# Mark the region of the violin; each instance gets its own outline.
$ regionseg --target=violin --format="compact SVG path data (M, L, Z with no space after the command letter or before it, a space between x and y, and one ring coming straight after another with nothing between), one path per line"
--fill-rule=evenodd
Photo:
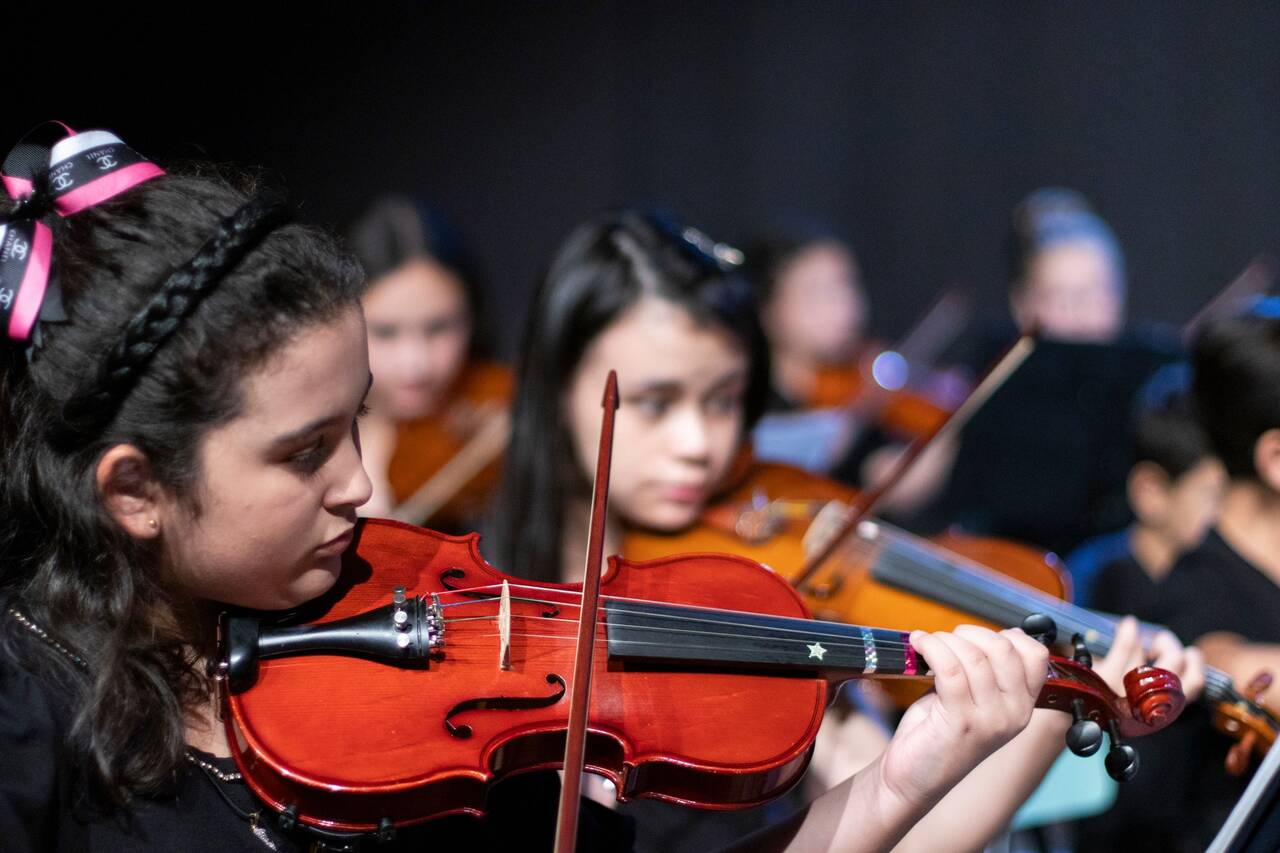
M795 402L802 411L769 414L756 426L758 439L776 461L792 462L816 470L830 470L870 428L878 428L900 440L913 440L938 430L969 392L968 383L953 371L936 371L930 366L957 335L970 313L969 299L961 289L952 289L941 294L906 336L891 347L868 346L860 356L845 362L816 365L807 388Z
M801 403L807 409L844 409L853 417L865 417L892 436L908 439L926 433L945 420L954 405L954 396L948 393L928 393L918 387L883 385L873 374L877 360L890 359L896 364L896 352L886 350L877 354L869 366L864 360L850 364L820 366L816 371L811 392Z
M253 614L224 614L218 680L229 744L246 783L287 822L338 831L392 833L395 828L451 813L482 814L489 784L517 772L562 766L582 596L581 584L533 583L503 574L480 557L478 535L455 537L388 520L365 519L359 525L336 587L280 625L265 623ZM781 576L741 556L703 554L638 563L611 556L599 587L584 768L613 780L620 800L647 797L709 809L732 809L762 803L786 790L804 771L832 689L847 679L928 677L929 667L901 631L812 620L799 596ZM1138 668L1125 677L1126 696L1117 696L1086 665L1055 657L1037 705L1074 714L1067 745L1086 755L1098 750L1104 729L1113 739L1106 766L1120 779L1133 775L1137 756L1124 739L1157 731L1177 717L1184 702L1177 677L1152 667Z
M624 535L620 553L632 560L649 560L677 553L721 552L738 554L765 565L791 582L805 565L811 547L808 541L816 517L829 505L848 506L858 500L859 490L790 466L752 461L740 457L733 485L705 510L698 524L675 535L631 528ZM964 622L998 630L1020 624L1021 619L1006 625L930 596L904 590L880 577L868 549L854 545L840 550L820 574L798 589L814 616L818 619L934 631L951 630ZM1044 593L1051 601L1070 597L1070 578L1056 557L1015 543L951 533L938 541L1007 576ZM904 707L919 698L927 687L917 684L886 685L895 702Z
M825 620L875 624L896 629L951 630L963 622L998 629L1016 626L1032 614L1043 614L1053 620L1052 636L1068 639L1076 658L1109 653L1119 618L1072 605L1070 577L1056 556L1017 542L950 531L927 541L875 519L860 523L852 536L799 590L815 617ZM624 540L623 553L632 559L648 559L680 551L724 551L741 554L768 565L785 578L794 579L806 559L805 534L814 517L831 501L853 504L859 491L787 466L739 462L738 484L705 512L701 524L677 536L630 530ZM1280 734L1280 716L1258 699L1271 682L1263 675L1241 690L1227 674L1211 667L1207 668L1204 700L1213 706L1213 727L1237 740L1224 759L1228 773L1241 775L1255 756L1263 756ZM892 684L886 690L903 707L922 695L918 684ZM1148 638L1164 627L1146 623L1141 629Z
M438 526L462 525L482 512L499 477L500 458L510 436L509 407L514 382L509 368L492 362L470 362L455 380L444 405L434 414L397 425L396 445L387 471L396 504L391 517L418 525L431 521Z
M1001 627L1018 624L1030 614L1041 614L1055 623L1049 634L1070 637L1076 658L1110 652L1119 618L1073 605L1067 597L1056 597L993 569L1000 563L972 560L986 543L982 539L977 550L966 537L945 537L935 542L925 541L878 521L860 524L856 549L879 582L906 596L918 596L971 614L979 620ZM1203 700L1213 707L1213 727L1237 740L1224 759L1228 773L1239 776L1247 769L1253 757L1265 755L1280 733L1280 716L1259 699L1271 682L1270 674L1261 674L1242 690L1227 673L1212 667L1206 667ZM1140 628L1147 638L1166 628L1146 622ZM839 606L840 591L828 596L833 606ZM889 618L883 624L893 628L894 619Z
M859 498L859 490L784 464L753 462L746 454L737 461L732 485L705 510L698 524L675 535L631 528L624 536L621 553L632 560L646 560L678 553L709 551L735 553L765 564L787 579L795 576L807 560L806 538L817 515L832 502L850 506ZM950 630L962 622L983 624L978 614L904 594L878 581L863 555L845 550L840 571L828 571L801 590L816 617L836 621L903 623L925 630ZM1070 598L1070 577L1056 557L1009 541L949 533L937 540L950 549L1058 599ZM1011 627L989 623L984 627Z

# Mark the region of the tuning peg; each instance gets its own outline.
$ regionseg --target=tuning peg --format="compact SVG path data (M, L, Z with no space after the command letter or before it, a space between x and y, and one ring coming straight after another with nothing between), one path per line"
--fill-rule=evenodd
M1020 627L1027 634L1046 646L1051 646L1057 639L1057 627L1053 619L1046 615L1038 613L1034 613L1027 616L1023 621Z
M1087 757L1096 753L1101 746L1103 733L1100 725L1096 722L1087 718L1085 714L1083 700L1077 698L1072 701L1072 714L1074 721L1066 734L1066 742L1069 749L1077 756Z
M1087 668L1092 668L1093 658L1081 634L1077 633L1072 636L1073 654L1073 658L1075 662Z
M1130 781L1137 773L1139 765L1139 758L1135 749L1119 740L1118 725L1113 719L1108 725L1111 742L1111 747L1104 761L1106 771L1111 778L1118 782Z

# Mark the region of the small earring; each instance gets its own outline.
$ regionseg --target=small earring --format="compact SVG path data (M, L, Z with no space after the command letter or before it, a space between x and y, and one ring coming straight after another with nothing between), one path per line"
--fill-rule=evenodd
M158 521L154 518L148 519L148 524L151 529L156 530L158 529Z

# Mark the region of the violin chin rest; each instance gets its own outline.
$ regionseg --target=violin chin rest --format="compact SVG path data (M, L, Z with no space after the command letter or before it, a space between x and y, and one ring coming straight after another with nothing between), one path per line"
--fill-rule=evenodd
M237 694L252 687L257 681L259 669L259 646L260 624L257 618L239 614L228 613L223 616L223 639L224 649L223 660L229 689L232 694Z

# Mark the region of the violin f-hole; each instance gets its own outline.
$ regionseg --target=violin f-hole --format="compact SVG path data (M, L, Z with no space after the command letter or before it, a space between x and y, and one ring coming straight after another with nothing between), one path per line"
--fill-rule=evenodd
M462 701L453 706L445 716L444 725L449 734L460 739L467 739L473 736L473 728L465 723L455 723L453 718L466 712L488 710L511 711L544 708L556 704L565 696L567 688L565 680L556 673L548 673L545 678L548 684L556 686L555 692L545 697L510 697L504 696L476 698Z

